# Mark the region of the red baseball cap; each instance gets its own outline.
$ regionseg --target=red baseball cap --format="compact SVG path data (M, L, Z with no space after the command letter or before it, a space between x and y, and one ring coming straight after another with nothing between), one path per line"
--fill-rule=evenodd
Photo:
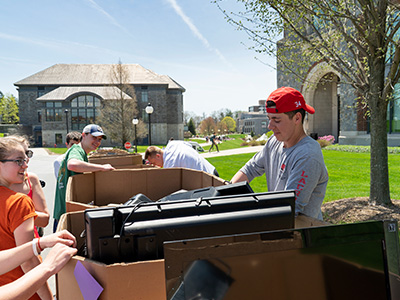
M283 113L297 110L302 108L306 111L311 114L315 114L315 109L309 105L307 105L303 96L300 92L293 88L289 87L281 87L272 92L269 96L266 102L266 107L267 113ZM267 102L272 101L275 105L270 106L272 104Z

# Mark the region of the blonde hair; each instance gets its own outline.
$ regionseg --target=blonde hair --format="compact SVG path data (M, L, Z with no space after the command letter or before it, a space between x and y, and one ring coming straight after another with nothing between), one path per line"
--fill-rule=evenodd
M10 136L6 136L5 138L12 139L17 141L22 144L28 148L30 145L29 141L28 141L27 137L23 136L15 135L8 135Z
M12 152L18 148L18 146L22 146L22 142L15 138L5 137L0 137L0 160L4 160L8 158Z

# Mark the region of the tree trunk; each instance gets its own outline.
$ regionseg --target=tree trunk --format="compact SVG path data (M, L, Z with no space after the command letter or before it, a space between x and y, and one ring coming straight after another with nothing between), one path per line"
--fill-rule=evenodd
M387 139L387 103L386 99L382 99L381 94L383 90L384 80L384 72L378 72L385 63L381 60L380 62L375 62L374 68L371 68L370 91L368 98L368 102L370 110L370 126L371 130L370 134L371 138L370 179L370 202L374 202L378 204L391 204L389 183L388 162Z

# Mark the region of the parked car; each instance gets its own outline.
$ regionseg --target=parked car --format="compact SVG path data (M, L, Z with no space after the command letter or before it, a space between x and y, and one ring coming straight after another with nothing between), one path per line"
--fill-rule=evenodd
M191 141L186 141L191 144L192 148L199 152L203 152L205 151L199 143Z

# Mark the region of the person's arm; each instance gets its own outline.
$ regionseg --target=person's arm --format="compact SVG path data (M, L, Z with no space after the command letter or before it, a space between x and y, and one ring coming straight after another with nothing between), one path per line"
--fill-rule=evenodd
M267 153L266 152L266 147L264 147L261 151L255 154L239 171L235 174L231 180L232 183L235 183L243 181L251 182L254 178L263 175L265 172L265 167L266 161L265 163Z
M21 245L7 250L0 251L0 275L10 271L20 265L27 260L32 258L34 255L33 249L32 247L34 243L33 241ZM62 231L40 238L35 245L38 252L42 249L53 247L56 243L66 244L64 245L76 247L76 240L74 236L66 230L62 230Z
M91 163L80 160L73 158L72 158L68 160L67 165L68 170L79 173L88 172L106 171L110 171L116 169L109 164L103 164L105 165Z
M62 268L77 251L77 249L61 244L57 244L48 254L44 262L33 269L15 281L6 285L0 287L0 300L6 300L19 299L23 300L28 299L37 291L47 285L47 279L61 270ZM49 299L52 299L51 292ZM42 299L48 299L42 297L39 293Z
M53 165L55 177L56 179L58 176L59 170L61 165L62 159L60 158L58 158L54 160ZM64 156L65 155L61 156L64 157Z
M33 230L34 222L33 218L29 218L20 225L14 230L14 238L17 246L21 245L28 242L32 241L33 237ZM21 265L22 270L26 273L28 272L40 264L40 261L38 257L34 256L26 261ZM52 293L46 281L40 288L36 291L42 300L52 300Z
M248 176L243 173L243 172L239 170L233 177L231 180L231 183L235 183L245 181L249 182Z
M314 212L314 218L319 218L315 215L320 211L323 199L323 195L321 196L320 203L314 202L310 203L310 199L312 198L312 195L317 186L322 174L322 170L325 166L321 165L316 159L307 156L302 158L297 161L295 165L290 172L286 186L284 190L295 190L296 194L296 198L295 207L296 215L299 213L304 213L305 210Z
M38 216L37 217L34 222L35 226L45 227L48 225L50 216L47 205L44 193L40 183L40 181L37 175L32 173L28 173L28 176L31 183L33 195L32 193L32 200L34 204L35 210Z

